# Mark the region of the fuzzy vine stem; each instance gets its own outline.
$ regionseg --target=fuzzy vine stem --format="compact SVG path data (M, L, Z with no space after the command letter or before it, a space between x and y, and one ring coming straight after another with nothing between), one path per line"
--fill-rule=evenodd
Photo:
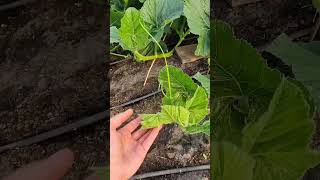
M128 56L115 53L110 52L110 55L116 56L120 57L127 58Z
M166 57L164 55L164 57L166 68L168 80L168 85L170 99L172 97L171 84L170 78L169 69ZM161 46L157 41L144 26L141 22L141 20L139 20L139 22L142 27L146 32L152 39L160 49L163 55L165 54L164 51Z

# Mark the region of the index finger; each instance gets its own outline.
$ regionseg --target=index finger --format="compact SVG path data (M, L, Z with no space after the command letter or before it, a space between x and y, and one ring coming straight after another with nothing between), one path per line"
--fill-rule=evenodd
M110 128L111 130L115 130L121 126L121 124L122 124L128 119L132 116L133 112L133 110L131 109L129 109L124 112L118 114L110 119Z

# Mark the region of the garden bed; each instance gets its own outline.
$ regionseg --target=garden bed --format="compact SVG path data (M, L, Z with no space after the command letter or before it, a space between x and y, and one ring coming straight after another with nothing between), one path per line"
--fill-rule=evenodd
M106 99L105 95L106 87L106 74L104 62L105 58L105 43L106 36L103 26L105 12L102 6L80 1L38 1L18 8L0 12L0 93L1 97L0 104L0 144L3 145L63 126L73 122L80 118L104 111L106 107ZM43 142L20 148L5 151L0 154L0 178L6 175L15 169L33 161L46 157L62 148L69 147L74 151L76 158L73 168L65 179L82 179L90 173L87 167L98 166L107 161L106 142L107 132L106 121L51 139L47 139Z
M139 174L147 172L177 168L182 167L209 164L210 151L209 146L209 138L204 135L185 135L177 125L170 125L163 128L155 143L151 149L138 173ZM139 63L129 60L110 67L111 86L111 107L121 104L136 98L158 90L158 85L157 78L160 69L164 67L164 60L158 60L155 64L145 87L143 85L147 72L151 62L143 63ZM157 95L141 101L133 105L121 108L116 108L111 111L111 115L121 112L129 108L134 109L136 114L147 113L155 113L160 110L162 94L158 93ZM180 61L175 56L167 60L171 64L181 68L190 75L192 75L199 71L207 71L208 66L205 60L200 61L196 63L181 65ZM168 179L177 179L178 175L171 175ZM207 177L209 171L197 174L204 175L205 173Z

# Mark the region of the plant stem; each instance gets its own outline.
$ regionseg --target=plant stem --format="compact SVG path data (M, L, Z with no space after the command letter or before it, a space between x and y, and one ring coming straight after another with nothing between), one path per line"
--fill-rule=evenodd
M314 39L318 33L320 26L320 15L317 20L315 26L314 24L314 29L312 35L311 35L309 40L310 42L314 40Z
M163 54L154 54L156 55L145 56L141 54L137 51L134 52L135 57L136 55L137 60L144 61L146 61L156 59L167 58L172 56L173 54L173 50L172 50L168 52Z
M127 58L128 56L115 53L110 52L110 55L116 56L120 57Z
M166 68L168 79L168 85L170 99L172 97L171 84L169 70L167 60L165 56L164 55L165 65L166 63ZM165 54L161 46L156 40L144 26L141 22L141 20L139 20L139 22L142 27L153 40L157 45L160 49L163 55Z
M143 87L144 86L145 86L147 82L149 76L152 68L156 60L157 59L154 59L147 73L147 75L145 79ZM156 54L156 46L154 43L154 54Z
M181 44L184 40L186 36L190 34L190 30L189 28L187 32L185 32L176 45L175 48L181 45Z
M127 9L129 4L129 0L124 0L125 4L125 8Z
M110 51L111 53L117 50L120 46L120 44L118 44L118 45L111 49Z
M180 30L180 34L183 33L185 27L186 19L187 18L183 18L183 22L181 27Z
M162 41L166 41L165 40L167 36L167 34L164 35L166 36L164 36ZM171 27L173 23L173 22L172 20L169 27Z
M147 82L149 76L152 68L156 60L157 59L154 59L147 73L147 75L145 79L143 87L144 86L145 86Z

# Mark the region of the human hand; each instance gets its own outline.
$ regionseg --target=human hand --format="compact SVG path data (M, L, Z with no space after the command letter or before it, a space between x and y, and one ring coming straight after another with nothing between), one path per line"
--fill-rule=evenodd
M110 180L126 180L135 174L141 165L149 149L153 143L162 127L147 130L145 129L141 129L134 131L139 127L141 120L140 118L136 118L120 129L118 129L122 124L132 116L134 110L130 109L126 111L117 115L110 119Z
M54 154L47 159L36 162L30 164L25 167L19 169L15 172L4 179L5 180L58 180L63 179L63 178L72 166L74 160L74 156L72 152L71 151L67 149L63 149ZM99 180L97 176L93 175L89 177L85 180Z

